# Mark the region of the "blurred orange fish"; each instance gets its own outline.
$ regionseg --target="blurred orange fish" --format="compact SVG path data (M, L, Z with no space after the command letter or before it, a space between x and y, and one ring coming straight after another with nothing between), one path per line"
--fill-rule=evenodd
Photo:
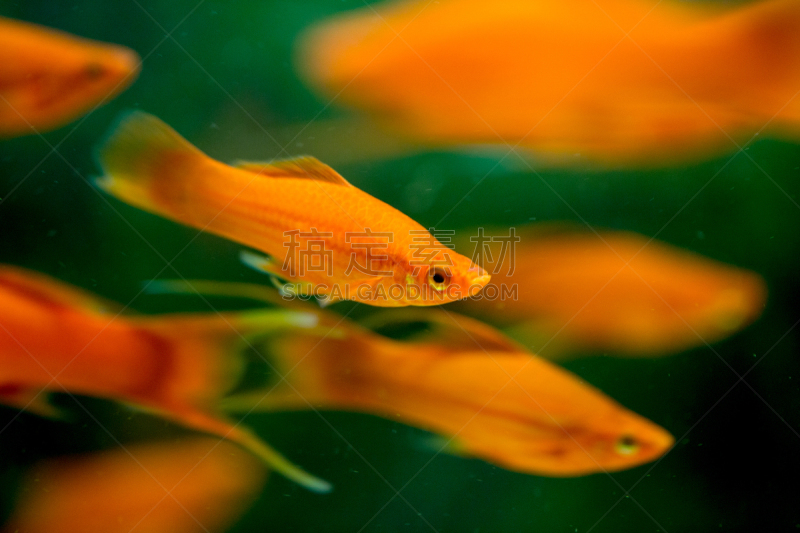
M297 66L306 80L327 97L374 114L383 124L423 143L438 145L505 143L531 149L544 163L567 164L586 159L605 165L672 166L733 151L758 132L796 140L800 135L800 99L794 97L800 87L800 4L794 0L766 0L724 10L687 2L623 0L571 0L559 2L456 0L418 1L387 2L349 11L313 27L300 39Z
M120 46L92 41L40 26L0 17L0 138L45 132L62 126L111 99L130 85L137 77L140 67L140 58L133 50Z
M133 531L145 531L151 533L178 533L222 531L230 527L255 498L266 477L263 468L245 452L217 439L198 438L182 442L138 444L120 449L81 456L50 459L36 465L28 475L18 495L18 502L3 531L9 533L129 533Z
M448 451L474 456L512 470L545 476L573 476L630 468L653 460L667 452L674 440L665 430L623 407L577 377L547 361L526 352L494 330L470 319L448 313L426 341L403 342L391 340L342 321L337 317L321 318L337 325L332 335L281 333L271 344L274 360L286 381L268 386L268 396L263 391L227 398L220 406L230 410L289 410L309 408L365 412L432 431L444 437ZM443 320L449 321L461 340L441 334ZM437 315L445 311L409 310L418 317ZM399 316L394 312L387 319L390 324Z
M509 246L503 253L500 244L492 243L483 265L493 273L493 281L477 299L463 302L458 309L510 327L509 332L534 350L550 357L576 353L605 353L630 356L653 356L670 354L723 339L755 320L764 308L767 290L763 279L755 273L729 266L633 233L604 231L598 234L548 226L521 231L513 254Z
M139 208L270 253L272 260L245 251L242 258L248 265L291 282L287 291L319 295L323 302L353 300L378 306L435 305L477 294L490 278L469 260L447 248L419 224L397 210L351 185L331 168L310 157L267 163L243 163L234 168L207 157L155 116L137 112L126 116L100 149L99 160L105 175L98 183L105 191Z
M324 492L330 489L329 484L311 476L293 465L247 429L228 420L217 411L216 404L239 380L244 364L242 352L247 346L245 338L283 328L311 328L317 323L315 315L284 310L268 310L219 315L166 315L151 317L136 317L117 315L107 312L117 306L40 274L9 266L0 266L0 403L48 416L57 414L47 402L47 394L57 392L106 398L129 404L167 418L188 428L220 436L240 444L266 462L275 470L312 490Z

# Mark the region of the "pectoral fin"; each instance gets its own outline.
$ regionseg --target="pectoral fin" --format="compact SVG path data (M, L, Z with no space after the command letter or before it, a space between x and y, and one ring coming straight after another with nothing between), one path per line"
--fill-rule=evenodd
M274 262L270 257L254 253L250 251L244 250L240 252L240 259L242 263L249 267L261 272L283 277L282 272L277 267Z
M242 263L251 268L260 272L265 273L273 277L273 284L281 293L281 295L285 295L291 292L292 288L286 286L292 284L282 283L278 282L275 278L286 279L286 273L269 257L244 250L240 252L240 259Z
M317 296L317 300L321 308L325 308L332 304L344 300L340 296L331 294L324 294Z

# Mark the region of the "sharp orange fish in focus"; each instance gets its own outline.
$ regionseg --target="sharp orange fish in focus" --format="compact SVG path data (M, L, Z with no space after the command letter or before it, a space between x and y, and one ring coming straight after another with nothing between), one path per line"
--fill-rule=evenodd
M41 26L0 17L0 138L45 132L62 126L111 99L130 85L137 77L140 66L139 56L132 50L116 45L92 41Z
M755 273L717 262L687 251L629 232L600 231L599 235L585 231L546 226L521 231L513 253L492 242L483 264L493 275L492 281L479 298L463 302L458 309L469 314L486 317L497 324L509 327L512 336L544 355L557 357L572 353L602 353L631 356L654 356L670 354L723 339L754 321L764 309L767 292L764 280Z
M667 431L621 406L574 375L522 349L491 328L467 318L447 313L446 321L460 334L461 342L441 334L441 323L430 341L396 342L333 317L320 319L336 325L331 335L280 333L271 343L273 358L285 380L262 391L230 397L221 404L223 408L235 411L265 410L277 411L314 408L369 413L441 434L449 451L479 458L511 470L546 476L573 476L630 468L653 460L665 453L674 441ZM440 312L426 310L426 315Z
M216 403L238 383L244 368L243 352L249 339L283 328L313 328L317 318L312 314L282 310L269 310L223 314L195 315L126 316L109 312L115 305L40 274L4 265L0 269L0 403L48 416L58 415L46 400L50 392L92 396L122 402L152 412L188 428L226 438L241 445L270 465L272 469L313 490L323 492L330 489L329 484L311 476L290 463L246 428L227 419L218 412Z
M352 300L378 306L435 305L477 294L490 277L468 259L445 247L426 229L397 210L351 185L330 167L310 157L267 163L243 163L234 168L207 157L156 117L138 112L126 116L99 150L99 161L105 175L98 183L107 192L132 205L189 226L213 233L270 254L268 259L246 251L242 258L248 265L289 281L286 291L318 295L325 302Z
M17 494L18 501L8 522L1 531L8 533L129 533L133 531L145 531L151 533L181 533L219 531L227 530L254 499L264 481L266 472L252 456L230 444L209 438L200 438L172 443L150 443L127 446L123 449L100 452L83 456L49 459L34 466Z
M531 149L543 163L573 164L584 158L607 166L628 165L651 167L679 164L731 152L758 132L795 140L800 137L800 99L794 97L800 88L800 4L793 0L767 0L720 10L690 2L630 0L571 0L559 2L452 0L432 2L418 0L375 4L345 13L309 28L298 43L297 66L304 78L323 95L373 114L380 124L428 145L507 144Z

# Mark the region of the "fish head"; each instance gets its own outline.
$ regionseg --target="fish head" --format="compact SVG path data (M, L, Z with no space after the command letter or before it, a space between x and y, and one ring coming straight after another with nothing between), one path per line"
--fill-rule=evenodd
M659 426L640 416L619 406L610 415L597 418L585 417L579 424L573 425L566 423L559 427L558 436L553 432L553 438L543 448L540 443L530 457L536 463L531 470L541 474L552 476L577 476L600 472L612 472L626 469L650 462L664 455L674 445L674 439L671 434Z
M80 110L90 109L92 106L99 105L112 98L130 85L137 76L140 68L140 58L135 52L122 46L108 45L100 47L95 47L80 56L76 54L70 63L70 68L64 72L63 77L54 85L59 86L60 98L64 99L62 106Z
M404 278L406 299L405 304L424 306L437 305L470 297L478 294L489 281L491 277L484 269L474 263L468 258L459 254L452 250L445 248L436 251L426 262L417 265L409 264Z
M578 476L626 469L655 460L669 450L675 441L667 431L649 420L629 410L578 377L540 357L527 353L475 352L470 358L471 363L458 362L473 375L481 387L472 387L461 400L473 401L482 411L457 436L464 451L515 471L554 477ZM451 371L447 374L452 381L457 372ZM459 383L458 392L467 388Z
M14 98L14 105L34 129L43 131L56 128L110 100L129 86L137 77L141 63L137 53L123 46L77 42L66 43L60 54L54 54L53 64L45 63L31 67L33 72L17 90L18 96Z
M616 413L617 422L597 429L594 438L589 441L592 462L596 462L604 471L615 471L629 468L653 461L665 454L674 444L674 438L669 432L647 419L627 410Z
M78 70L77 75L83 84L86 92L93 93L95 99L99 96L103 98L115 95L128 86L137 76L141 66L140 58L133 50L120 46L110 46L88 56L83 63L82 67Z

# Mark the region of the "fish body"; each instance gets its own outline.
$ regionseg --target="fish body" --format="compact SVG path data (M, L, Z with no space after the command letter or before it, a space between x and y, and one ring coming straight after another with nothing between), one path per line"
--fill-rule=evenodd
M283 373L286 381L249 395L227 399L222 407L239 411L307 409L312 404L315 409L364 412L429 430L442 436L449 450L479 458L508 469L531 474L560 477L621 470L654 460L669 449L674 440L664 429L625 408L574 375L537 356L516 348L512 342L495 342L500 333L475 330L467 319L458 317L453 325L465 340L459 343L436 333L430 341L394 341L341 321L333 334L327 336L282 334L270 345L278 368L293 371ZM480 349L488 338L488 350Z
M483 266L493 273L493 280L480 297L460 304L460 312L486 317L495 323L510 328L514 336L528 346L544 347L542 353L604 353L636 357L666 355L723 339L754 321L763 311L767 294L765 282L758 274L718 262L631 232L602 231L597 234L558 227L532 227L521 231L514 252L501 255L500 247L492 243L493 254L485 254Z
M0 17L0 138L41 133L64 125L116 96L135 80L140 68L140 57L132 50L121 46L92 41L37 25Z
M292 282L295 291L344 300L354 300L380 306L435 305L474 294L489 280L484 271L443 245L423 227L399 211L349 184L329 167L310 157L270 163L244 163L235 168L214 160L197 150L159 119L143 113L133 113L124 118L99 151L99 161L106 175L98 182L102 188L123 201L181 223L236 241L271 255L270 261L248 253L244 257L248 264Z
M234 522L256 495L266 476L264 470L252 456L228 443L209 438L195 438L166 443L126 444L123 448L78 456L52 458L35 465L18 491L18 501L11 516L2 531L36 533L58 531L64 533L128 533L134 529L154 533L177 533L199 531L223 531Z
M306 313L277 310L269 310L217 315L191 315L185 314L134 317L110 313L110 304L83 291L63 284L43 275L10 266L1 266L0 271L0 403L48 416L58 415L46 400L50 393L92 396L125 403L156 414L191 429L220 436L243 446L278 471L311 489L325 492L331 488L328 484L307 474L288 462L247 429L226 419L217 409L217 403L240 379L244 364L242 352L247 346L246 338L282 328L308 328L316 325L316 318Z
M766 133L797 140L800 129L800 102L794 97L800 85L800 6L794 0L769 0L723 10L687 3L628 0L571 0L563 2L446 0L389 2L351 11L313 26L299 39L297 69L313 88L337 101L371 113L386 127L428 145L499 144L531 149L541 161L559 164L587 160L604 165L662 166L679 164L734 150L764 128Z

